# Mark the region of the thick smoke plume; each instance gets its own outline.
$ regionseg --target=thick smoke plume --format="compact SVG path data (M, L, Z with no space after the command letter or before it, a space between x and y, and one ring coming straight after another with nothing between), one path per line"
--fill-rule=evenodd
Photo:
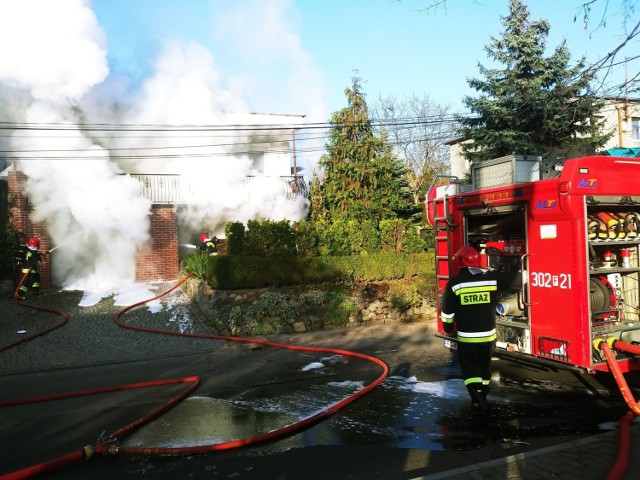
M286 138L291 124L300 123L300 118L248 115L251 108L237 87L227 87L211 52L196 43L177 40L166 41L153 65L153 73L132 91L124 80L109 73L107 41L88 0L0 0L0 99L5 107L0 112L0 122L52 126L51 130L15 130L10 138L2 140L2 150L14 152L6 156L29 177L25 187L35 211L33 220L45 222L56 250L54 280L66 287L86 290L114 288L135 278L135 253L149 241L148 213L152 204L140 196L141 183L127 174L180 174L188 181L193 203L179 211L184 240L194 242L197 231L220 235L227 220L246 222L250 219L299 219L305 215L307 206L305 199L286 200L280 183L247 177L259 176L264 169L257 152L266 145L288 157ZM254 123L282 124L282 132L255 133L250 130L230 130L224 126ZM87 127L101 124L110 125L149 126L148 131L102 131ZM177 126L203 126L209 127L195 131Z

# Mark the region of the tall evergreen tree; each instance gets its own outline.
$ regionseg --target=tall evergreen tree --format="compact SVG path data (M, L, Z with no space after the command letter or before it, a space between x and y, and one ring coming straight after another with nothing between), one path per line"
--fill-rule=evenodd
M606 142L608 135L603 134L596 115L603 105L602 101L591 94L590 83L592 78L582 73L585 69L584 56L574 67L570 67L570 53L564 40L549 57L544 57L550 25L546 20L532 21L525 0L509 0L509 16L501 18L505 28L501 38L492 37L491 42L485 49L489 58L506 67L501 69L478 66L485 79L468 79L469 85L481 94L477 97L465 97L464 102L472 114L468 116L457 115L461 134L472 142L463 143L463 151L466 158L475 162L515 153L526 154L539 154L567 150L573 147L582 147L588 151L595 150Z
M319 161L324 173L322 188L323 200L331 220L341 219L362 221L370 220L376 223L383 219L406 216L411 213L410 195L406 181L406 167L391 151L390 147L384 136L378 138L374 133L368 115L367 105L360 85L360 81L357 77L352 80L352 87L345 90L349 106L336 112L331 117L332 126L326 148L327 152Z

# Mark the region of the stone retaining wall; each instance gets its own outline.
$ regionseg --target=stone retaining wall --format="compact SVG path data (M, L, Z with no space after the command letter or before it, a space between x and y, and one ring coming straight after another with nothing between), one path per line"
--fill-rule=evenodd
M394 324L422 322L436 320L436 308L424 298L420 307L412 307L405 311L401 311L388 300L378 298L370 300L362 298L355 298L358 311L350 317L345 327L353 327L382 324ZM207 283L199 279L190 278L182 286L185 292L192 300L193 304L208 318L215 318L215 310L218 305L231 302L240 303L250 303L271 289L266 288L228 291L214 289ZM312 331L326 329L345 328L326 323L322 323L318 317L312 314L308 314L290 324L278 326L277 333L286 333Z

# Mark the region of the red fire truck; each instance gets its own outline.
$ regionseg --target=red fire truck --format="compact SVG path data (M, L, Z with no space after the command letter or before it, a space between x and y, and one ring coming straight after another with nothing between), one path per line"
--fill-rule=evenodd
M497 329L496 356L590 372L609 370L604 350L613 355L621 373L640 370L640 267L639 258L640 236L640 158L594 156L567 160L563 165L545 171L540 157L511 155L472 166L472 185L465 185L456 177L438 177L429 190L425 201L429 223L434 226L438 308L445 284L457 271L450 258L464 245L476 246L487 267L511 273L515 279L508 291L502 292L497 309ZM451 348L456 346L443 335L442 324L438 318L438 331ZM598 348L605 342L610 348Z

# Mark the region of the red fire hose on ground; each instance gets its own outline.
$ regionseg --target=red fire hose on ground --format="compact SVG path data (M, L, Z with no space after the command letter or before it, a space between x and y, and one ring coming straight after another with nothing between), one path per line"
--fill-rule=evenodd
M25 336L14 342L0 347L0 352L7 350L27 341L46 334L65 325L69 319L68 314L65 312L31 304L26 304L18 298L19 290L20 288L31 271L30 268L22 277L15 290L13 296L16 301L20 306L31 309L55 314L63 318L61 321L43 330L27 336Z
M186 276L171 288L162 294L127 307L116 314L114 320L120 327L143 332L199 338L250 343L296 351L327 353L366 360L380 366L382 371L378 378L364 388L337 402L301 420L265 433L260 433L249 437L207 445L172 448L139 448L121 447L120 442L138 428L170 409L196 389L200 380L196 376L138 383L76 392L53 396L22 399L0 403L0 407L47 401L162 385L184 383L189 385L185 390L164 404L135 421L117 430L105 438L98 439L95 445L86 445L79 450L27 468L0 476L0 480L15 480L29 478L61 467L70 463L91 459L96 453L108 457L121 453L135 455L181 455L205 453L232 449L282 437L303 429L338 411L371 391L384 381L389 372L389 367L380 359L360 353L330 348L281 344L264 340L226 336L183 333L128 325L121 320L121 316L129 310L167 295L184 283L191 276ZM37 336L47 333L42 331ZM41 309L45 311L53 311L48 309Z
M611 372L625 401L630 408L629 412L619 419L619 445L618 454L614 466L607 477L607 480L616 480L621 479L625 472L629 461L630 443L630 425L640 413L640 402L636 402L620 369L612 349L624 351L636 355L640 355L640 347L610 337L606 340L599 338L595 339L593 343L596 348L602 350L604 354Z

